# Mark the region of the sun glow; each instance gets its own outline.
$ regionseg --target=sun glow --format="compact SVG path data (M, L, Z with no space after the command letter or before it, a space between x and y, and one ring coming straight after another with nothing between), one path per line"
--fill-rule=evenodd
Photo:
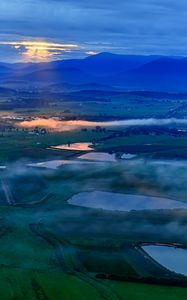
M68 53L74 50L75 51L78 47L78 45L74 44L56 43L41 41L24 41L6 42L2 42L1 40L0 45L8 45L12 47L21 53L22 59L24 61L34 61L38 62L47 61L54 57L58 55L62 55L64 53Z
M95 51L88 51L86 52L85 53L85 54L90 55L95 55L99 53Z
M26 47L25 51L22 53L24 61L48 61L50 57L52 57L57 53L51 52L47 49L43 47L31 46L33 47Z

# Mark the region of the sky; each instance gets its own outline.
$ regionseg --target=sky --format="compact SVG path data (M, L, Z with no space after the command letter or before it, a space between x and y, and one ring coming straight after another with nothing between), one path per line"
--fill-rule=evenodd
M99 52L107 52L129 54L153 54L176 55L187 55L187 0L93 0L0 0L0 61L12 62L19 61L43 61L60 59L85 57L87 55L93 55Z

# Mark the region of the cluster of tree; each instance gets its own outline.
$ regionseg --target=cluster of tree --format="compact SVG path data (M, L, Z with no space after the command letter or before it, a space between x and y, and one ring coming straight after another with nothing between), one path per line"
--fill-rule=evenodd
M187 135L187 131L179 130L177 128L173 128L165 126L133 126L135 127L131 127L127 128L123 134L123 135L127 136L134 135L169 135L178 137L179 136L185 136Z
M182 287L186 287L187 285L187 280L184 276L175 274L173 277L171 272L171 276L165 277L142 277L138 276L136 277L121 275L112 274L108 274L98 273L100 274L96 274L96 278L103 279L118 281L123 281L140 283L149 284L162 285L173 286Z

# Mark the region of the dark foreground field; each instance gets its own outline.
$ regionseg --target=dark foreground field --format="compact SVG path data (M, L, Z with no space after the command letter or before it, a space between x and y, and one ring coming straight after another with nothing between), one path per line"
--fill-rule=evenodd
M90 168L84 165L74 166L69 165L55 170L42 168L35 168L26 166L25 162L9 164L8 168L1 171L1 198L0 217L1 229L0 236L1 240L0 247L0 293L4 299L78 299L130 299L135 300L141 297L148 299L170 299L186 299L187 294L186 290L187 282L186 277L177 274L168 270L151 258L141 247L142 243L177 245L187 249L186 229L187 225L187 215L186 210L165 210L120 212L86 208L70 205L66 202L72 195L83 190L104 190L136 193L144 190L145 194L171 197L171 193L176 198L185 195L186 187L178 190L181 179L185 180L186 169L179 166L171 166L169 175L164 174L167 166L158 167L151 162L134 164L112 163L101 165L96 164ZM171 187L170 180L176 173L179 177L179 183L177 179Z

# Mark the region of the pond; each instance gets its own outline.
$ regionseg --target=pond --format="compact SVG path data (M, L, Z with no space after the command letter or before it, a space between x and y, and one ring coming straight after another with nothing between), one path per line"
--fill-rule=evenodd
M33 163L27 164L27 166L34 167L44 168L53 169L57 169L59 167L66 165L80 165L93 164L93 162L86 161L70 160L50 160L52 161L48 161Z
M115 193L111 192L97 191L92 191L88 192L81 192L75 195L67 201L69 204L86 207L98 209L123 211L140 210L164 209L177 209L181 208L187 209L187 203L179 201L171 200L167 198L153 197L144 195L130 194Z
M82 155L78 157L78 159L87 160L95 161L112 162L116 162L116 159L115 154L111 154L102 152L89 152L91 153L87 153Z
M60 150L70 150L85 151L93 151L94 149L90 147L93 146L92 143L87 143L83 142L85 143L80 143L66 144L54 146L52 146L49 148Z
M121 157L121 159L132 159L137 157L137 155L136 154L124 153L123 153Z
M178 248L171 246L164 246L152 245L148 245L142 247L150 256L160 264L165 267L171 271L187 276L187 251L184 249Z

